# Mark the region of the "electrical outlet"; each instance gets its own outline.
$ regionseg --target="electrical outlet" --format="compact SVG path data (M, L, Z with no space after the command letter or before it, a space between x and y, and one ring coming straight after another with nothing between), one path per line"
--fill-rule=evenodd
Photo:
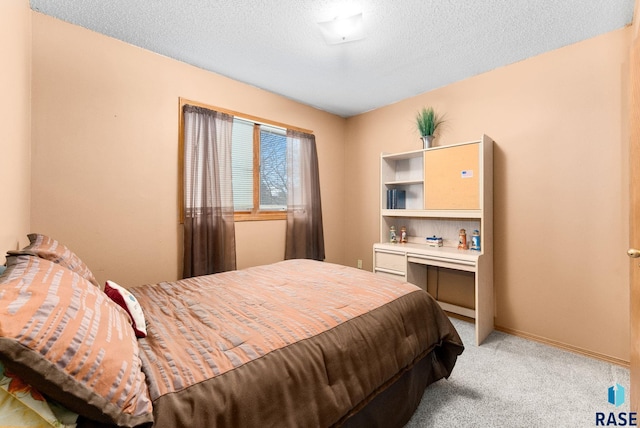
M357 267L358 269L362 269L362 260L358 259L357 262Z

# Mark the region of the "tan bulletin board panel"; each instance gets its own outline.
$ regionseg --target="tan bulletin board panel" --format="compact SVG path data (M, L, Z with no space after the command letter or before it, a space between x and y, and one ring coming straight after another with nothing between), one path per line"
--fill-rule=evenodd
M429 210L444 209L480 209L480 194L479 187L481 171L479 169L479 155L480 144L473 143L463 145L428 151L424 154L424 195L425 209Z

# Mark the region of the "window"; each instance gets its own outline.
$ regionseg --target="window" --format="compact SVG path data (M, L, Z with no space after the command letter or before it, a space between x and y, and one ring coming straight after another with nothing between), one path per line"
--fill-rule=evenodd
M279 127L259 123L236 117L233 122L232 143L232 158L234 207L236 214L236 220L252 220L280 218L284 219L287 205L286 146L286 129Z
M308 134L314 132L284 124L180 98L180 135L179 140L181 156L184 156L184 118L181 112L185 104L233 115L231 159L234 215L234 221L263 220L287 220L287 131L292 130ZM181 222L184 218L184 182L181 180L180 211ZM184 181L184 159L180 159L180 178Z

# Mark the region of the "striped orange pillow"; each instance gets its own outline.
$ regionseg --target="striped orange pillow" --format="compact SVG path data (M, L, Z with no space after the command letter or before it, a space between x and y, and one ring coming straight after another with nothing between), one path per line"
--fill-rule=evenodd
M42 234L33 233L27 235L30 242L28 246L18 251L9 251L9 254L31 254L47 260L49 260L75 272L96 286L102 289L89 267L72 251L67 247L54 239Z
M0 277L0 358L17 375L45 394L53 397L66 407L90 419L105 423L132 426L152 421L152 407L140 362L138 345L127 314L100 290L76 273L46 259L24 254L7 256L7 269Z

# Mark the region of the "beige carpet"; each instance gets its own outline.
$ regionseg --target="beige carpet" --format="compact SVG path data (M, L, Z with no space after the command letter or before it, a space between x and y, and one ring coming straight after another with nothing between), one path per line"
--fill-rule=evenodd
M608 389L617 383L624 387L628 399L629 369L498 332L493 332L479 348L474 343L474 324L451 318L465 345L465 351L460 357L449 379L439 381L427 388L419 408L405 428L476 427L546 427L579 428L596 426L596 412L604 413L606 422L610 412L629 412L628 400L618 407L608 402Z

